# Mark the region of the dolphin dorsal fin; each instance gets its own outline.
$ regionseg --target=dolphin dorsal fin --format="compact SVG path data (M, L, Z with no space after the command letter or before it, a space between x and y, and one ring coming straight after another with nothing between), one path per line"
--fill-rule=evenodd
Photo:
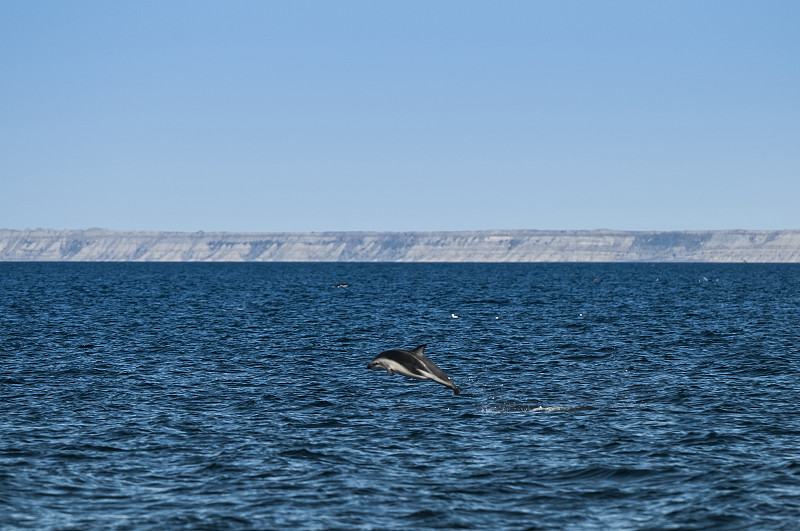
M427 345L426 344L422 344L416 348L411 351L410 351L412 355L418 358L423 358L425 357L424 353L424 349Z

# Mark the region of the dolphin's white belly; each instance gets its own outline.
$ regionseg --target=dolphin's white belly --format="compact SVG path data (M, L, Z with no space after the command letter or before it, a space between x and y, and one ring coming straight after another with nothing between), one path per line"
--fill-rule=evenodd
M428 379L430 376L422 376L417 373L413 373L409 372L407 368L403 365L395 361L386 359L387 360L382 360L382 365L388 370L390 370L398 374L418 379Z
M453 385L452 383L444 380L424 369L417 372L412 373L403 365L395 361L386 359L382 363L385 368L401 375L417 379L429 379L447 386Z

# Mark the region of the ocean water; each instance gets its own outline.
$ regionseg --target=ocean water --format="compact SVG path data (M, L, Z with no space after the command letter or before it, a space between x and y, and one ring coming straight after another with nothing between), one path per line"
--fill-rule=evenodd
M800 267L790 265L618 264L98 264L0 263L0 529L797 529L800 514ZM465 390L458 396L440 384L367 370L366 364L381 351L427 344L426 353Z

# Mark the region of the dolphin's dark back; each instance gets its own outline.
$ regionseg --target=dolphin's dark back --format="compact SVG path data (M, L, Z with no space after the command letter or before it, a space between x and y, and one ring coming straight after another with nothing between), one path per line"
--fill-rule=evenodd
M389 350L381 353L379 356L396 362L407 367L411 372L419 373L427 368L427 365L417 357L413 355L408 351L400 350Z
M444 380L452 383L452 379L448 375L429 359L425 356L424 352L425 344L424 344L409 352L412 356L421 362L431 373Z

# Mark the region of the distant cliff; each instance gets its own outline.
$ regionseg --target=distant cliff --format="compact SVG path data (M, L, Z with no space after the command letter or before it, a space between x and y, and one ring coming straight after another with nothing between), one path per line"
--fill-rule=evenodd
M641 232L602 230L586 231L499 230L451 232L329 232L312 233L125 232L100 229L80 230L0 230L0 261L114 261L261 262L284 261L403 262L800 262L800 230L782 231L719 231Z

